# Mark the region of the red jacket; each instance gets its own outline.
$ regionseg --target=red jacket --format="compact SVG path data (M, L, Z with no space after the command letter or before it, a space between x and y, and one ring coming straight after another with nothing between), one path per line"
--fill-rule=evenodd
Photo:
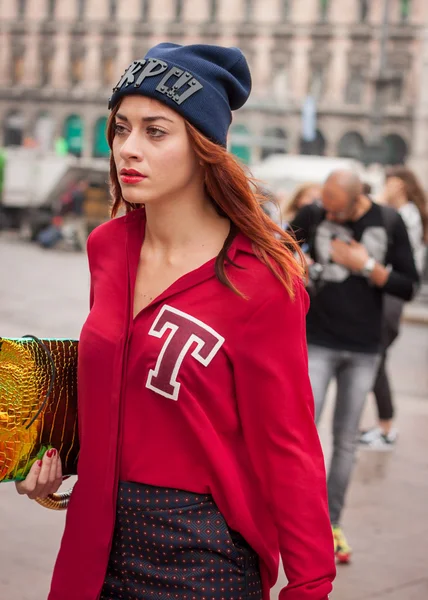
M277 578L279 557L281 553L289 583L280 595L281 600L327 600L335 572L332 537L327 508L324 461L313 417L313 400L308 375L304 320L309 303L303 285L296 283L296 301L291 301L284 288L254 254L249 240L239 233L228 254L242 269L229 265L226 271L245 298L240 297L216 279L213 260L181 278L132 320L132 304L136 274L145 225L143 208L98 227L91 235L87 244L91 274L91 311L82 331L79 350L79 422L81 450L76 484L68 510L66 526L53 577L49 600L97 600L101 591L112 541L118 480L126 480L211 494L230 527L240 532L260 556L265 600Z

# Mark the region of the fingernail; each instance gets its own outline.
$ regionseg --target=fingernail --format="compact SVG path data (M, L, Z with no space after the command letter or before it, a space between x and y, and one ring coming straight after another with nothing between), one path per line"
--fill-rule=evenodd
M47 452L47 456L50 458L51 458L56 454L56 450L55 449L51 449Z
M37 462L37 466L40 467L41 467L43 463L42 464L42 460L38 460Z

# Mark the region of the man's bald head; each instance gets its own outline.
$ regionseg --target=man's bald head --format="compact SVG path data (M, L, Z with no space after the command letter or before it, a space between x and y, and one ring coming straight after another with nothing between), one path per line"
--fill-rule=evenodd
M362 184L360 178L353 171L347 170L334 170L328 177L323 187L322 194L322 199L324 207L327 213L327 218L332 221L341 222L352 220L356 205L362 193Z
M326 184L328 183L339 187L345 191L350 198L355 198L362 194L363 189L361 180L357 174L350 170L341 169L333 171L326 180Z

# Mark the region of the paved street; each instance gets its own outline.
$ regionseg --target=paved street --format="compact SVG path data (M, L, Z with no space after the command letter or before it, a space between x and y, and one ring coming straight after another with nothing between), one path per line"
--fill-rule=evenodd
M360 454L345 516L344 526L354 549L354 564L339 569L332 600L428 600L428 327L413 323L405 325L402 337L393 350L391 363L398 400L400 440L394 452L386 453L364 452ZM18 242L15 238L3 235L0 239L0 336L18 336L29 333L40 336L77 337L87 311L89 281L85 256L75 253L48 251ZM46 510L25 498L18 496L12 484L1 484L0 489L0 600L42 600L46 598L51 571L60 540L65 515ZM328 428L331 404L320 428L327 459L330 451ZM369 426L373 420L373 403L369 400L363 423Z

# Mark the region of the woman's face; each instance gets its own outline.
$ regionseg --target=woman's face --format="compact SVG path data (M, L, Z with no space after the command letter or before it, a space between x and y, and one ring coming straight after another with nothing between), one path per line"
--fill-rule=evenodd
M141 204L148 204L166 199L176 199L187 190L201 170L188 136L184 120L179 114L156 100L141 96L126 96L122 101L115 117L115 132L112 149L123 198L130 203Z
M398 177L387 177L384 188L384 196L386 203L393 207L398 208L401 204L402 197L405 192L405 187L403 181Z

